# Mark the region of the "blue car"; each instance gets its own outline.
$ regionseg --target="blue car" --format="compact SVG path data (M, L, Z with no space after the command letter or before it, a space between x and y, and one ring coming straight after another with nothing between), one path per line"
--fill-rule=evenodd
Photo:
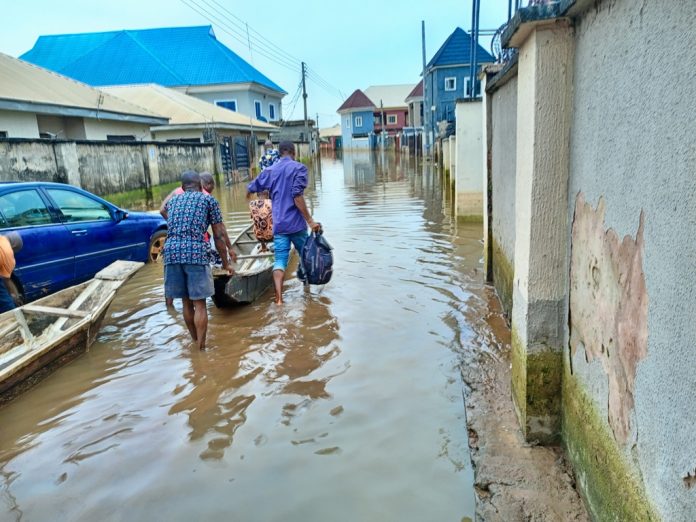
M166 221L158 214L126 211L88 192L72 186L55 183L34 182L24 183L0 183L0 235L14 230L22 237L23 247L16 255L16 267L9 286L15 300L27 302L90 279L100 270L116 260L156 261L166 239Z

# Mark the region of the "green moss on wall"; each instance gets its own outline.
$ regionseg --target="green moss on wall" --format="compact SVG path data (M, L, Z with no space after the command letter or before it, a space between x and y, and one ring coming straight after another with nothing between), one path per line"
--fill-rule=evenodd
M511 317L512 309L512 297L514 273L514 268L495 239L491 238L492 248L492 268L494 285L503 306L503 308L508 317Z
M527 353L527 347L523 345L514 327L512 333L512 387L513 397L524 436L529 440L533 439L545 444L556 443L560 435L561 396L560 395L563 370L562 353L548 349L537 350L533 353Z
M483 216L481 215L464 215L462 216L457 216L457 219L458 223L483 223Z
M606 422L598 412L592 400L585 392L575 377L566 370L563 377L563 413L562 417L563 442L577 476L580 488L594 520L630 520L635 522L660 520L659 516L647 498L642 481L631 469L620 449L619 443L615 440Z
M136 210L155 208L159 209L159 206L163 200L171 191L181 185L180 181L170 183L151 187L151 194L145 189L139 189L102 196L103 198L117 206L127 209Z

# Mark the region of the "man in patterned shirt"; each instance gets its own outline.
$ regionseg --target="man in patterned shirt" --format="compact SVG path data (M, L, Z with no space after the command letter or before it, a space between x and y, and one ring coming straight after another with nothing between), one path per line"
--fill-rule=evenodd
M276 163L280 158L279 151L273 148L273 144L271 140L267 140L264 144L264 152L259 159L259 165L260 171L262 171Z
M226 233L218 203L213 197L201 191L201 180L199 174L189 170L182 173L182 187L185 193L172 197L165 206L168 229L164 250L164 285L166 298L181 298L183 302L183 314L186 325L193 339L202 351L205 347L208 319L205 299L213 295L214 287L211 269L209 262L209 249L204 238L205 231L211 226L216 247L221 257L224 269L231 273L225 237Z

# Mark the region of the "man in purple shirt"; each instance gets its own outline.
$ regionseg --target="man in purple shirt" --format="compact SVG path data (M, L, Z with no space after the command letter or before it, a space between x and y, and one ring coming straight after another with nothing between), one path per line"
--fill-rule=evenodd
M248 198L254 193L269 191L272 202L272 209L275 255L273 274L275 293L275 300L277 304L283 304L282 291L283 281L289 258L291 243L300 253L308 236L307 225L314 231L321 231L321 225L313 220L307 208L303 193L307 185L307 168L302 163L295 161L295 148L293 142L285 141L279 144L280 159L270 167L262 171L260 175L248 185Z

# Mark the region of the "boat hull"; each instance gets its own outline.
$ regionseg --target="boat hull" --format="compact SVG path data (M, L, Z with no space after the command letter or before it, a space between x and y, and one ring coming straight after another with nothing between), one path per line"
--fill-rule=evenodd
M253 302L270 288L273 282L272 267L268 269L249 275L236 274L231 276L217 276L215 279L215 294L212 299L217 307L224 307L249 304Z

